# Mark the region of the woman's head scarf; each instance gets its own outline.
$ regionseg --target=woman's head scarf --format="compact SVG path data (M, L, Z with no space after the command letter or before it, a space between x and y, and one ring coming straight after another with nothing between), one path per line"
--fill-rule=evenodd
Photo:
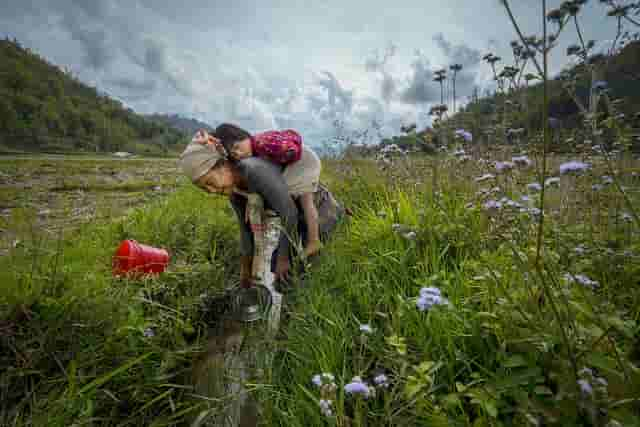
M195 142L195 137L187 146L180 156L179 165L185 175L189 177L194 184L198 179L204 175L220 161L226 159L223 148L217 144L209 144L207 145Z

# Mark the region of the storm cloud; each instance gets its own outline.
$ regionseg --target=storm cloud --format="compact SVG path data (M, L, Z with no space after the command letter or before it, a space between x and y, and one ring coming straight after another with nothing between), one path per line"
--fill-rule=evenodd
M169 0L7 0L0 2L0 36L14 38L60 67L71 70L74 76L121 100L139 113L175 113L199 119L214 125L221 121L235 121L252 131L272 127L296 127L315 143L331 136L336 119L353 129L370 126L372 121L380 121L386 135L398 132L400 125L416 120L426 125L425 110L440 99L440 88L433 80L432 69L460 62L464 67L457 80L458 92L463 97L477 84L483 88L491 84L480 58L489 45L499 56L508 57L508 42L516 37L499 3L470 0L451 0L443 2L406 1L401 9L380 0L326 0L318 2L236 0L232 2L197 0L182 3ZM588 8L584 26L593 29L586 38L610 38L614 34L593 1ZM539 25L538 10L527 2L513 2L513 8L526 34L536 32ZM559 69L566 63L553 58L552 68ZM478 16L487 16L491 18L478 22Z
M434 103L440 101L440 89L433 81L433 74L430 61L421 53L417 51L415 60L412 64L413 72L408 85L402 92L400 97L402 101L411 104L419 104Z

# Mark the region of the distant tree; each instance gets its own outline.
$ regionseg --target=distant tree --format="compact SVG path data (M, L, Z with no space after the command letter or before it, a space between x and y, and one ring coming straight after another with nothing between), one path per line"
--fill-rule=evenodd
M455 115L456 109L456 78L458 73L462 70L463 66L460 64L454 64L450 66L450 70L453 71L452 83L453 87L453 112Z
M8 75L5 76L6 86L10 89L17 95L27 90L31 86L33 81L33 77L32 73L25 68L22 63L17 62L12 63L14 64L10 64L9 69Z

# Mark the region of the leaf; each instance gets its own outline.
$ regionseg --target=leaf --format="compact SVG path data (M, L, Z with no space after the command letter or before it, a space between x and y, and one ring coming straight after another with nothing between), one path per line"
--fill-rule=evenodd
M396 335L389 337L386 338L386 342L390 345L393 346L400 355L406 355L407 347L405 343L405 339Z
M495 313L489 312L479 312L475 315L480 318L487 318L498 319L499 317Z
M544 395L546 396L553 395L553 393L548 387L544 386L536 386L534 389L534 393L538 395Z
M451 393L447 395L442 399L442 403L445 408L452 410L460 406L461 405L461 401L457 393Z
M538 377L540 377L542 372L541 368L536 367L518 371L516 373L500 379L496 384L497 389L506 389L519 386L520 385L525 385L538 382Z
M414 368L418 373L423 374L424 374L430 371L431 369L435 364L435 362L431 361L424 361Z
M488 414L493 418L497 418L498 413L497 409L495 405L495 401L491 400L485 400L483 405Z
M82 394L92 390L104 384L116 376L126 371L133 366L141 362L148 357L153 354L153 352L149 352L127 362L123 365L107 374L99 378L95 379L80 389L78 393Z
M69 389L71 395L74 395L77 387L77 364L76 359L72 359L69 365L68 371L68 375Z
M590 353L586 358L588 364L614 375L623 380L624 375L617 370L618 366L616 361L612 358L598 353Z
M406 383L404 391L408 398L410 399L414 397L424 386L416 377L410 376L408 378L408 382Z
M616 329L627 338L632 339L633 337L633 332L627 325L623 320L616 316L608 316L605 320L608 325Z
M527 366L528 364L526 360L522 355L517 354L509 357L503 364L504 367L509 368L515 368L523 366Z

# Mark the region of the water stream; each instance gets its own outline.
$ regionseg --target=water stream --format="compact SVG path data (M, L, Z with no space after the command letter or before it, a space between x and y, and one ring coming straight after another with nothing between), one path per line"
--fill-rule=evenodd
M268 295L267 301L256 305L246 304L233 304L240 312L218 322L217 326L210 329L204 355L194 363L192 374L192 382L197 395L212 399L211 409L202 412L192 423L192 427L201 426L247 427L257 426L260 407L243 385L250 379L259 379L266 361L270 360L270 355L257 350L264 341L273 339L279 327L282 296L273 286L274 278L271 272L271 256L278 243L280 220L272 212L264 211L261 199L250 197L248 206L251 224L263 224L265 227L254 227L254 254L253 275L261 287L261 295ZM258 320L254 314L262 315Z

